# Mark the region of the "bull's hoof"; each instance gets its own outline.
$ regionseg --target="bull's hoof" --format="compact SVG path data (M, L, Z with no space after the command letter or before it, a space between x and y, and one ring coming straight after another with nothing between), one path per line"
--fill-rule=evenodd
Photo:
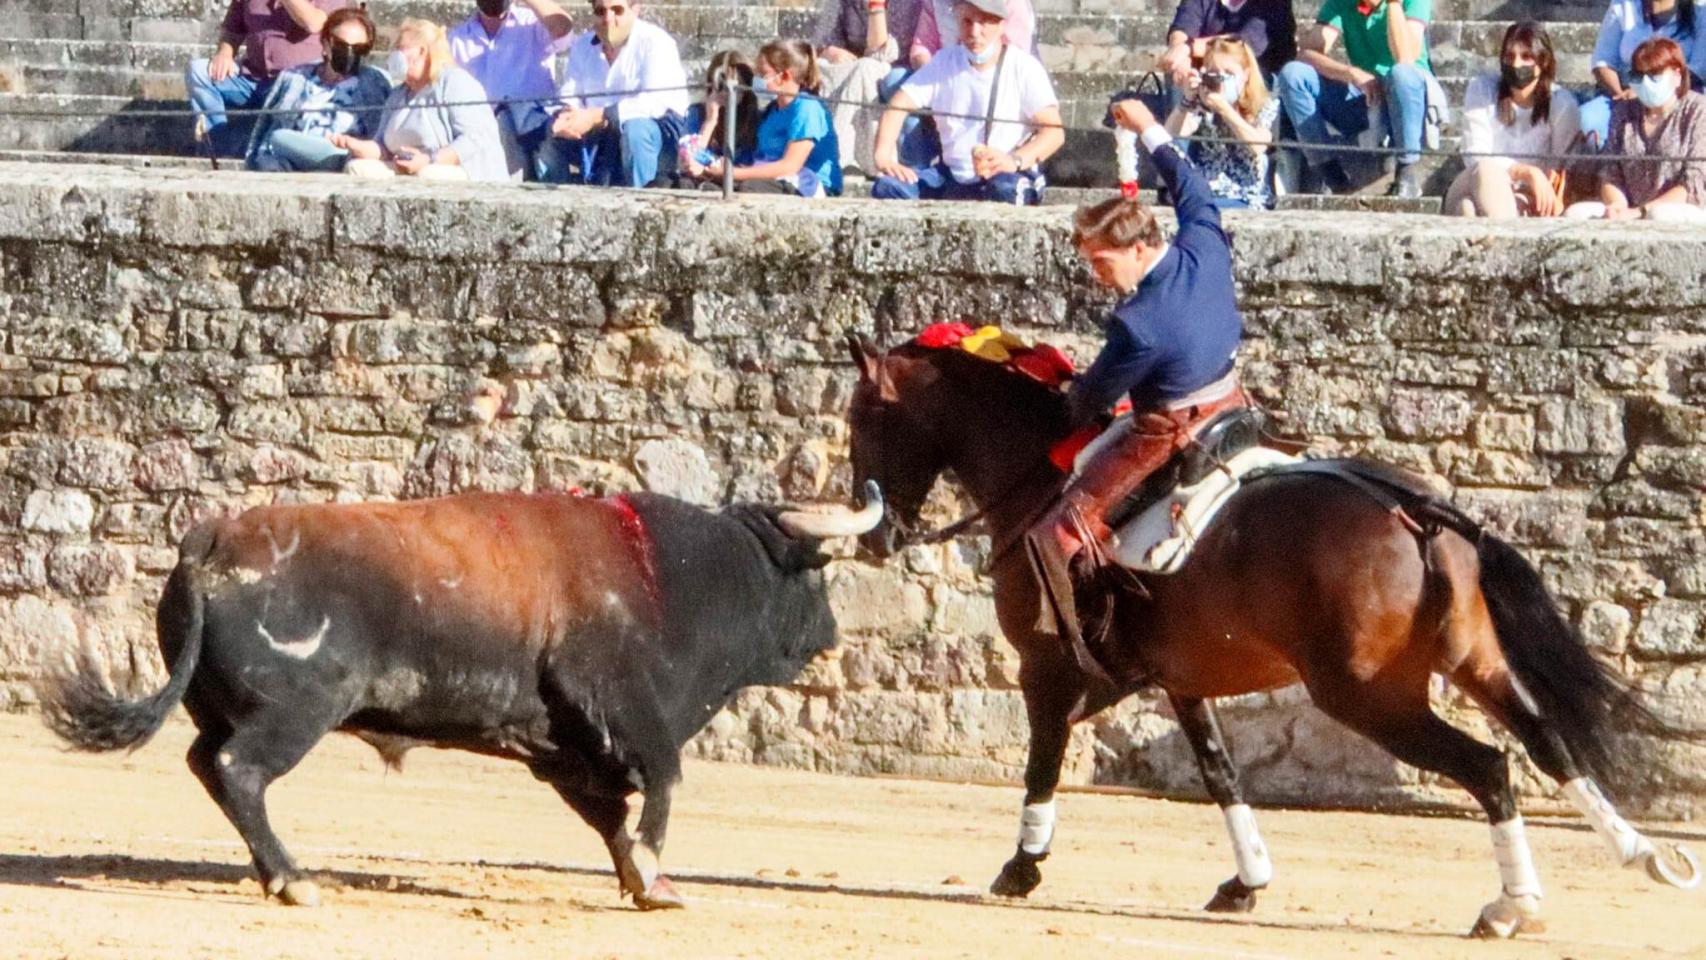
M1498 899L1486 905L1469 933L1471 937L1483 939L1510 939L1521 933L1543 933L1547 927L1539 915L1539 898L1532 896L1513 897L1502 893Z
M686 905L685 901L676 891L668 878L660 875L653 882L647 890L634 896L634 904L643 911L674 909L683 909Z
M1207 912L1228 913L1247 913L1253 911L1256 905L1258 889L1245 885L1239 877L1235 876L1219 886L1215 894L1204 908Z
M297 879L285 883L278 894L279 900L288 905L306 907L318 907L321 902L320 889L316 883L307 879Z
M1039 885L1042 878L1038 865L1044 857L1026 853L1021 850L1014 855L1004 866L990 888L991 893L1002 897L1024 898Z

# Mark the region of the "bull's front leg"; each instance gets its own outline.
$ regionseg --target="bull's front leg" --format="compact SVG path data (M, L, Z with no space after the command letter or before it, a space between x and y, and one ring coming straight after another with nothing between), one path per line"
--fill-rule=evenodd
M991 892L1000 896L1025 897L1041 883L1040 863L1048 856L1055 825L1055 794L1073 719L1084 707L1085 677L1064 659L1033 648L1032 655L1022 663L1020 680L1026 704L1030 735L1025 781L1026 791L1021 815L1017 849L991 885Z
M636 831L637 835L628 852L626 868L620 862L617 867L623 874L624 889L632 893L636 906L643 910L683 908L685 903L661 868L661 855L667 829L672 790L680 778L678 758L673 758L669 764L653 766L638 777L644 798L643 806Z

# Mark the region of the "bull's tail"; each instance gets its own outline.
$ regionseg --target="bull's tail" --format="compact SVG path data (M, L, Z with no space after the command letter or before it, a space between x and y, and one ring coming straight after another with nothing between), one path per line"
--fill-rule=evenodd
M140 748L158 731L168 713L183 699L199 660L203 644L204 596L196 581L194 562L181 562L169 579L162 599L159 625L163 649L170 634L175 632L179 652L167 683L158 692L138 700L126 700L109 689L91 655L85 650L68 669L46 677L38 686L44 723L74 749L95 752Z

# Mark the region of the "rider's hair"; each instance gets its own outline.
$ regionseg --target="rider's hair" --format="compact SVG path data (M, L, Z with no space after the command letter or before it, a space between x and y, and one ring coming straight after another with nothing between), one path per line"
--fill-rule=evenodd
M1163 240L1160 226L1151 210L1145 205L1133 199L1115 197L1095 204L1079 207L1074 214L1074 243L1079 246L1092 245L1113 248L1122 248L1142 244L1146 246L1159 246Z

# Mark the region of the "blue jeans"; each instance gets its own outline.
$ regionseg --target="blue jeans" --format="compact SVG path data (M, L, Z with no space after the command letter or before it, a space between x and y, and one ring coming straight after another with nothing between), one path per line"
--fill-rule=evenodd
M267 137L279 170L290 172L342 172L349 158L348 151L334 147L325 136L318 134L309 134L291 130L276 130Z
M675 174L677 146L685 122L679 114L669 113L660 118L635 118L622 123L619 130L610 123L579 141L550 137L540 149L536 163L539 181L565 184L571 180L570 165L578 158L580 169L579 182L589 185L646 187Z
M936 165L915 169L918 176L917 182L908 183L891 176L879 177L873 185L871 195L874 199L893 200L956 200L989 201L1013 205L1035 205L1040 203L1043 180L1037 169L1020 173L1006 173L971 184L964 184L955 180L945 165Z
M186 69L185 79L189 100L196 114L205 120L211 146L217 156L234 157L243 155L255 118L251 115L228 122L227 109L255 109L263 104L271 85L271 80L258 80L240 73L222 81L213 81L209 74L209 59L201 58L191 61Z
M1368 104L1361 90L1342 82L1324 79L1314 67L1296 60L1280 70L1276 86L1282 105L1300 140L1308 144L1326 146L1348 142L1369 128ZM1405 165L1419 161L1425 122L1427 84L1423 71L1411 64L1398 64L1381 81L1384 94L1382 112L1392 144L1399 148L1398 164ZM1304 155L1310 166L1318 166L1332 157L1331 149L1304 149Z

